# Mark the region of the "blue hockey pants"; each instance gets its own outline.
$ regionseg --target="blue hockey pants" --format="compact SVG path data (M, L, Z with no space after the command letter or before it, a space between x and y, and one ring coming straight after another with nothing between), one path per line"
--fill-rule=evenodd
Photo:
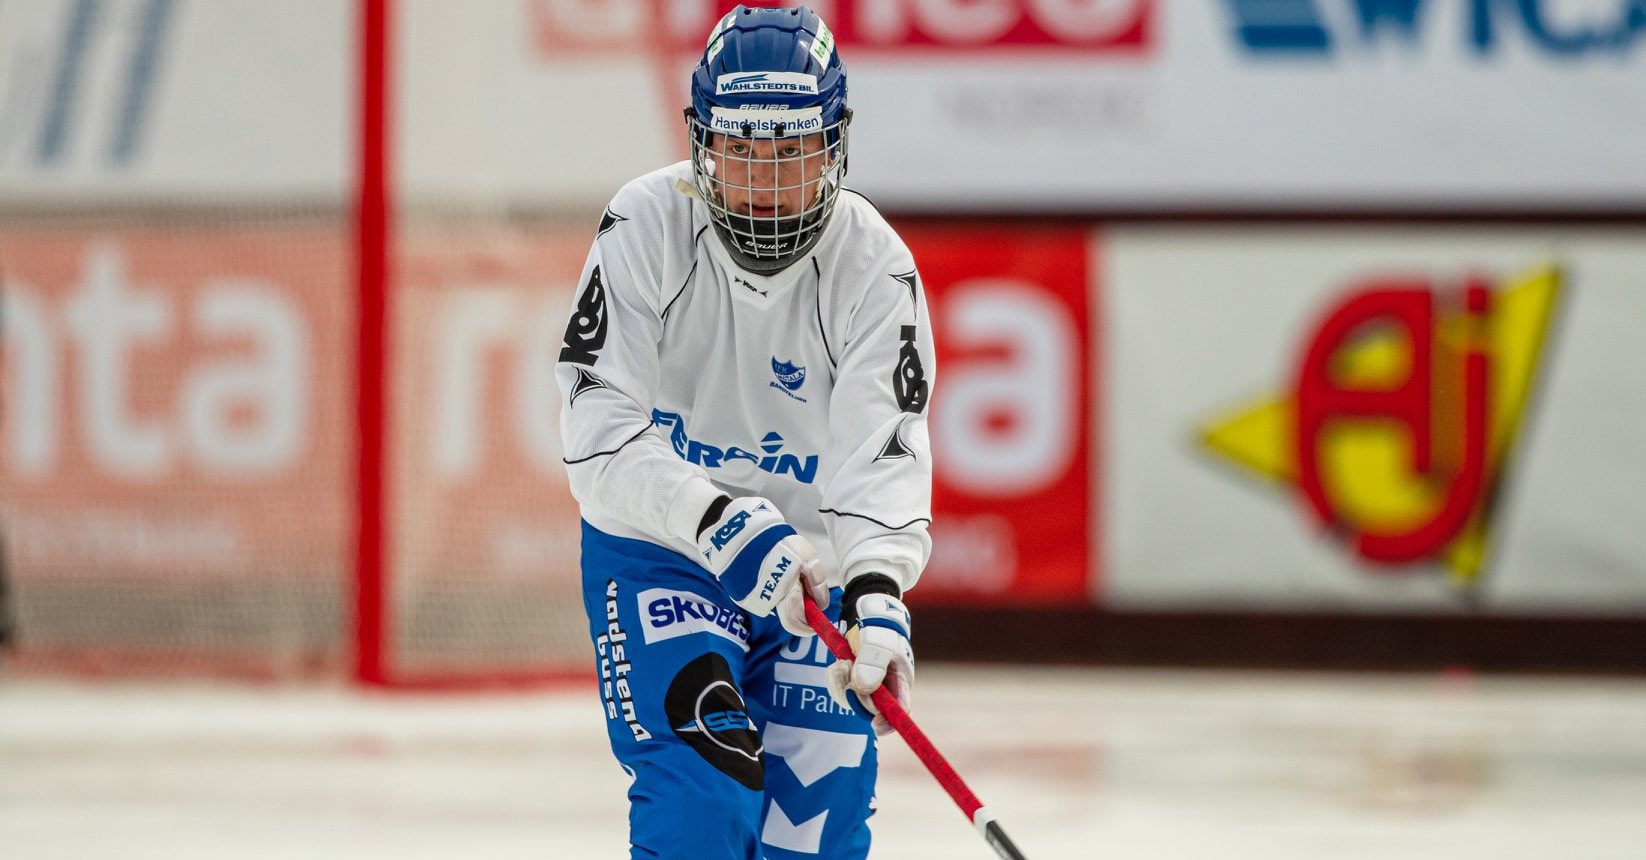
M816 636L794 637L774 617L751 618L732 602L712 575L687 557L652 543L611 536L583 523L582 584L611 748L632 781L629 789L631 858L666 858L684 860L858 860L867 856L877 759L871 724L828 697L824 669L833 659ZM838 589L828 613L838 617Z

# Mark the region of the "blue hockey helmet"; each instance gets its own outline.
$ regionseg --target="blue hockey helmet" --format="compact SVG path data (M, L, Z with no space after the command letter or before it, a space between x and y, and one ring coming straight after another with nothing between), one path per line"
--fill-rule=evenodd
M685 110L696 189L708 207L718 235L736 262L753 273L771 274L782 270L807 252L818 240L832 211L845 173L848 122L846 70L835 48L833 35L818 15L806 8L749 8L740 5L716 23L691 79L692 106Z

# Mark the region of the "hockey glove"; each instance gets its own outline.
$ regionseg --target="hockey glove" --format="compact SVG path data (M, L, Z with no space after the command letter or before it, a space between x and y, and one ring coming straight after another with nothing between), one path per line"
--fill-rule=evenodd
M838 660L828 667L827 678L831 694L837 702L872 720L876 734L882 736L894 730L873 705L872 693L884 684L906 712L909 708L914 676L914 659L910 642L911 621L908 611L899 598L900 590L890 578L879 574L866 574L847 584L842 600L841 619L847 626L846 637L856 656L854 660Z
M745 497L717 503L709 509L697 539L697 548L704 567L714 574L734 602L754 616L769 616L775 609L784 628L796 637L814 635L806 621L801 587L809 591L820 607L828 606L829 595L817 557L811 545L788 524L771 501L758 497Z

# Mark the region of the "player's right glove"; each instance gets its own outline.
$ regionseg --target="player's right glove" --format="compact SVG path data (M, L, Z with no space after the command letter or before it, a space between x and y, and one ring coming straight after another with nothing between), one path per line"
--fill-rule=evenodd
M900 590L891 578L881 574L870 573L856 578L846 585L842 600L841 619L847 627L846 637L855 655L855 660L837 660L828 667L826 679L832 697L841 704L872 720L875 732L882 736L894 730L871 701L873 692L884 684L906 713L909 709L914 677L914 659L910 642L911 622L909 612L900 599Z
M773 503L759 496L720 501L710 508L697 539L697 548L704 567L715 575L735 603L755 616L767 616L777 609L780 622L789 633L798 636L814 635L805 617L802 589L808 590L821 609L829 604L829 593L814 549L784 518Z

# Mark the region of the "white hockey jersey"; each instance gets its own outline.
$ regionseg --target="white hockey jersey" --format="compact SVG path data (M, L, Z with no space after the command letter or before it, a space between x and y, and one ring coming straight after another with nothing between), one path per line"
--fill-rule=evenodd
M836 584L872 570L893 577L905 589L914 585L928 558L932 466L925 415L935 368L927 303L908 248L864 197L843 190L821 238L806 256L771 278L747 272L734 263L713 230L706 207L691 188L690 163L682 162L630 181L610 202L585 265L555 373L562 396L561 428L571 488L588 523L610 534L654 542L693 558L701 515L719 494L766 496L817 550Z

